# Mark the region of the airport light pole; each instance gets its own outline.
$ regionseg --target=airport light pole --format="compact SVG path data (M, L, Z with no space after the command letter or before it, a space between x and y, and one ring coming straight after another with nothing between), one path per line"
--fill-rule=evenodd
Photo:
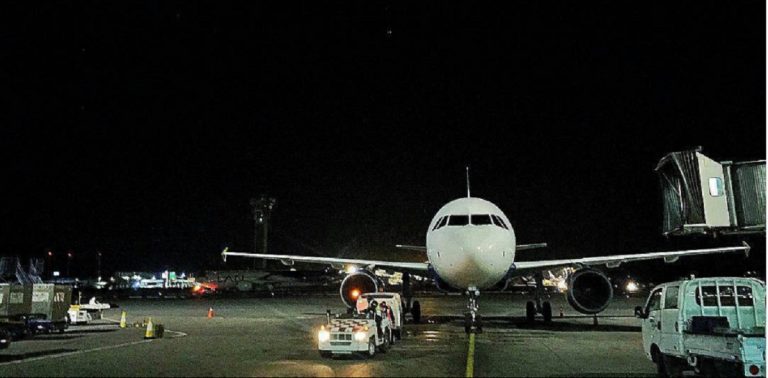
M263 195L259 198L250 198L250 205L252 206L254 221L254 253L259 253L258 249L259 243L259 231L262 231L262 235L261 239L262 249L261 253L266 254L268 249L267 247L269 223L271 216L271 211L275 208L277 201L276 199ZM267 259L262 259L262 269L267 269ZM254 270L256 263L254 258Z
M71 251L70 250L67 254L67 255L66 274L69 279L70 275L70 269L71 261L73 258L73 252Z
M97 280L100 281L101 281L101 259L102 253L99 251L97 251Z

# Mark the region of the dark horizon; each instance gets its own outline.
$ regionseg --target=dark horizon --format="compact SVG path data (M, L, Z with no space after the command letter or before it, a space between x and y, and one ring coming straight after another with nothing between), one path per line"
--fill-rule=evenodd
M253 226L249 199L264 194L277 198L270 251L289 253L388 259L420 259L419 255L394 249L395 244L423 244L428 223L442 204L466 194L464 166L471 167L472 194L492 201L509 216L520 243L549 242L549 249L520 253L521 259L624 253L739 243L737 239L667 240L661 236L662 209L659 181L652 169L665 153L703 146L703 153L717 161L765 159L765 2L665 4L598 2L588 4L517 2L499 8L433 3L384 2L339 4L299 3L285 4L214 2L162 3L150 2L2 3L2 70L7 111L3 116L2 151L6 176L2 256L42 257L52 249L60 262L70 249L81 270L94 271L96 251L101 251L103 270L219 269L221 249L252 250ZM765 235L747 239L755 248L746 264L731 257L690 258L699 270L737 274L753 265L765 279ZM639 273L680 274L687 265L633 264Z

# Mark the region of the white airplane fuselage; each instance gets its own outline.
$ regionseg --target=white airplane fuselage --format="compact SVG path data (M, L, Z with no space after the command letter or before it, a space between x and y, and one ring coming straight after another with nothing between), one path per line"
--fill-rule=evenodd
M508 219L498 207L489 201L474 197L458 198L446 204L435 215L427 232L426 242L428 261L441 279L456 289L466 289L470 288L483 289L494 285L504 278L514 262L516 242L515 234Z

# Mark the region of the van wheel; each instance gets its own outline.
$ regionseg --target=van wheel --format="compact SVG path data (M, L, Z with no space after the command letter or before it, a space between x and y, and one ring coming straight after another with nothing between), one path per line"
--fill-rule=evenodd
M682 377L683 375L684 365L686 362L678 358L669 355L663 354L662 359L666 375L666 376L671 377Z
M530 324L534 323L536 311L534 303L532 301L528 301L526 304L526 319L529 324Z
M652 359L653 361L656 365L657 375L660 377L667 377L666 371L662 355L658 349L654 348L652 351Z

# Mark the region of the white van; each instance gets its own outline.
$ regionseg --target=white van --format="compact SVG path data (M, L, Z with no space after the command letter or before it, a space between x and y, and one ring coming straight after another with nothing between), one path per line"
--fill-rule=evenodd
M635 307L635 315L642 319L643 347L647 357L656 363L660 375L680 376L684 370L691 369L707 376L765 376L765 315L766 299L764 282L753 278L721 277L692 279L661 284L652 290L644 307Z

